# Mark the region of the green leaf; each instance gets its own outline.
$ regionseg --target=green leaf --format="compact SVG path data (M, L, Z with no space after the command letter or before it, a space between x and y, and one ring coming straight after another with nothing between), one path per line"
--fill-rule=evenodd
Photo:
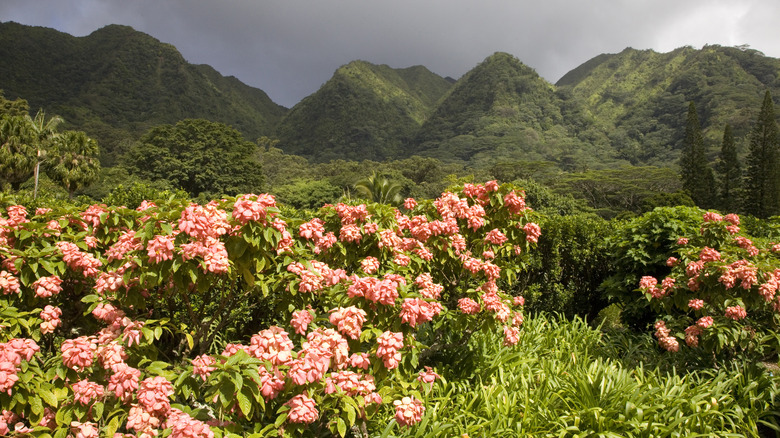
M247 396L243 391L236 393L237 400L241 411L246 418L250 418L250 416L252 405L250 400Z
M344 437L346 436L347 426L343 419L339 417L337 420L337 426L338 432L340 436Z
M51 407L56 408L58 404L57 397L50 391L39 387L37 393L44 402Z

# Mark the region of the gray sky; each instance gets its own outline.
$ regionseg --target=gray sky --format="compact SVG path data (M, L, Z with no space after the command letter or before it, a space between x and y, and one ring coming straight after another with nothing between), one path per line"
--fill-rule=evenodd
M440 75L458 78L495 51L509 52L553 83L568 71L600 53L616 53L628 47L666 52L685 45L718 44L728 46L747 44L771 57L780 57L780 0L333 0L1 0L0 20L54 28L80 37L108 24L125 24L175 46L190 63L209 64L224 75L233 75L247 84L264 90L275 102L290 107L319 88L339 66L358 59L399 68L421 64Z

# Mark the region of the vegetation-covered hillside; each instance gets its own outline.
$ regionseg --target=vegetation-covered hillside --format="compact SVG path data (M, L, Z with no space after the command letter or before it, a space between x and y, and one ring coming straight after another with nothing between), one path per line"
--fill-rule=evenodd
M316 92L294 106L278 127L279 147L289 153L301 155L316 161L327 161L337 159L361 160L365 159L380 160L404 156L407 144L430 114L438 101L451 86L450 82L421 66L397 69L361 61L354 61L338 69L330 80Z
M26 26L11 22L0 23L0 87L8 99L20 97L27 100L34 111L40 108L64 118L69 128L83 130L101 142L103 164L115 164L118 144L125 139L136 139L153 125L175 123L186 118L203 118L231 125L252 139L268 134L287 110L273 102L263 91L248 86L233 77L224 77L208 65L190 65L174 47L127 26L111 25L100 29L85 37L76 37L48 28Z

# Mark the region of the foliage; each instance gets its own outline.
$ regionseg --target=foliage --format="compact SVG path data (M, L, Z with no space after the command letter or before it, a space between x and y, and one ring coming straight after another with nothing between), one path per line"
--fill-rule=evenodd
M767 359L775 360L780 352L780 338L776 335L780 321L780 302L776 296L780 282L780 242L750 237L741 232L739 217L734 214L723 216L713 212L704 213L700 223L700 231L681 236L667 265L671 267L671 272L664 277L644 276L638 284L653 309L660 313L661 317L655 324L659 344L668 351L676 352L682 348L678 340L683 338L694 355L721 360L731 360L735 357L760 360Z
M717 173L719 177L718 191L720 208L725 211L741 211L741 199L745 196L742 189L743 183L743 178L741 165L736 146L731 126L727 124L724 129L723 139L721 145L721 153L716 168Z
M594 215L582 214L575 214L566 216L550 215L542 217L539 224L545 232L539 238L537 251L530 255L526 269L519 275L517 289L526 299L526 305L530 311L556 313L560 313L568 317L581 316L593 320L606 303L599 290L601 283L615 271L605 247L605 239L614 232L614 224Z
M187 191L191 196L228 194L233 195L244 192L260 191L262 181L260 164L255 155L256 147L253 143L245 141L239 132L223 124L200 119L187 119L172 125L161 125L150 130L129 152L127 165L132 174L151 181L164 180L168 182L174 187Z
M702 210L690 207L660 207L635 218L615 223L615 233L608 237L605 243L607 253L612 265L613 272L604 282L601 287L606 298L623 306L622 315L625 325L640 330L645 330L649 324L656 319L646 300L640 300L636 288L641 277L647 275L662 278L670 272L671 268L666 264L669 257L674 255L678 238L698 233Z
M97 179L100 168L98 159L99 149L96 141L86 136L85 132L77 131L66 131L53 138L46 165L47 172L51 178L65 188L72 198L75 191L91 184Z
M37 139L30 123L22 116L0 115L0 185L4 186L9 185L16 188L31 176L35 167Z
M770 92L766 91L758 118L750 135L750 149L747 162L746 192L747 196L745 208L748 213L761 218L780 214L780 169L780 134L774 112L774 105Z
M400 206L402 199L400 192L402 187L398 183L391 181L386 178L381 176L375 172L370 176L356 182L354 186L355 190L356 198L365 200L369 202L373 202L395 206Z
M708 164L705 152L705 148L695 104L690 102L687 116L680 160L682 187L691 197L696 204L701 207L711 207L716 197L714 179L711 169Z
M376 420L385 425L386 404L396 399L396 422L410 426L419 421L427 384L417 379L421 365L441 352L462 349L473 332L503 330L506 345L518 342L523 313L497 285L510 285L540 234L517 188L492 182L482 185L467 184L433 201L407 202L408 215L383 204L325 206L311 220L283 216L270 195L241 195L199 206L173 197L145 203L135 210L103 205L37 209L29 214L21 205L9 205L1 226L2 282L2 363L4 375L20 377L3 380L0 404L27 427L44 422L36 431L65 437L69 430L100 428L102 434L170 429L210 437L208 419L215 435L244 434L257 436L345 434L349 428L376 427ZM434 371L422 370L427 382L436 378Z
M742 362L716 370L666 372L661 368L631 364L635 353L653 360L666 360L645 342L636 341L634 335L610 336L599 332L580 319L569 320L538 314L526 319L521 340L515 348L501 348L492 334L474 336L469 345L471 353L441 372L445 379L431 388L429 407L415 429L402 429L391 423L376 432L375 436L390 437L517 436L550 437L574 436L637 437L680 436L739 436L758 437L760 431L777 430L780 417L774 407L780 388L778 378L759 366Z

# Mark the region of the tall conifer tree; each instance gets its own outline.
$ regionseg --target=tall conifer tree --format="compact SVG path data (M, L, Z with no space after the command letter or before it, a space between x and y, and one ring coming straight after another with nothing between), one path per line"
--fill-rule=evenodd
M720 208L727 212L734 212L739 211L741 207L742 191L742 171L738 156L735 142L732 131L731 125L726 124L724 131L719 162L716 169L719 177L720 204Z
M766 91L759 116L750 135L746 188L746 211L750 214L762 218L780 214L780 138L774 112L774 105L770 92Z
M708 165L705 151L704 142L696 110L695 104L690 101L686 122L685 135L680 160L680 169L683 188L699 207L711 207L714 199L714 177L712 171Z

